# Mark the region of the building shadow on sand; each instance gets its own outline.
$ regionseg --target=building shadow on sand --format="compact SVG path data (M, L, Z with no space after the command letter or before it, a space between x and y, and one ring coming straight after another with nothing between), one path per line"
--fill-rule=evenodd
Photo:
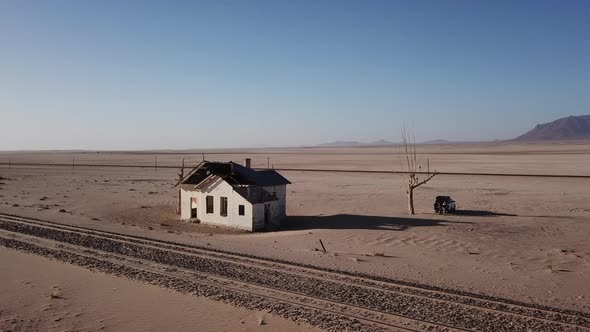
M413 227L427 227L444 226L451 223L470 224L472 222L445 220L441 220L417 218L373 216L360 215L338 214L339 215L315 216L288 216L281 226L281 230L300 230L323 229L360 229L383 230L403 231Z

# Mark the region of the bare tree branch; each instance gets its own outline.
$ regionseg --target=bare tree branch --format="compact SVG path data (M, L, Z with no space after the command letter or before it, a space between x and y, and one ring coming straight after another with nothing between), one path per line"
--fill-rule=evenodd
M427 162L427 178L421 181L417 175L417 170L421 170L421 166L418 161L415 135L413 128L411 133L409 133L405 124L405 122L401 129L402 140L406 159L406 164L407 168L406 173L408 177L406 182L404 184L408 200L408 212L411 214L415 214L413 198L413 190L428 182L438 174L436 170L431 175L430 170L430 164L428 159Z
M438 174L436 171L434 173L430 175L427 179L414 185L414 189L426 183L432 179L432 178Z

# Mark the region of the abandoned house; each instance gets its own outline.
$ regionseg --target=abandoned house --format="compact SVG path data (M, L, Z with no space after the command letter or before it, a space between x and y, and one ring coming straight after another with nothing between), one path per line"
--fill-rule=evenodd
M197 220L202 223L213 224L253 231L277 228L286 216L286 185L291 183L274 170L255 170L250 167L250 159L246 159L244 166L231 162L217 162L203 161L193 169L177 184L180 188L180 212L182 220Z

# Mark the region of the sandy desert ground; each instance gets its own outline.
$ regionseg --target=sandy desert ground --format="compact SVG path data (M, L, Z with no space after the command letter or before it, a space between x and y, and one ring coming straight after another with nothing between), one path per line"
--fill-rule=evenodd
M267 314L239 308L223 303L159 288L100 273L95 273L82 268L15 251L0 250L0 290L2 297L0 304L0 330L5 331L268 331L314 331L312 328Z
M0 212L117 232L126 233L338 269L491 295L520 301L588 312L590 305L590 179L439 175L416 192L417 216L406 215L406 203L401 175L346 173L282 172L293 184L288 187L288 220L281 231L252 234L203 225L182 223L174 213L176 169L134 168L92 168L80 166L85 163L128 165L137 164L154 165L154 154L102 153L40 153L8 152L0 154L0 162L72 163L73 155L76 167L0 167ZM104 326L113 330L142 330L146 325L134 325L121 319L120 312L114 312L110 304L115 303L134 317L140 312L130 304L137 301L148 307L140 313L146 318L159 308L145 304L151 296L167 299L166 312L197 311L204 306L213 313L205 321L216 321L213 311L224 311L237 319L219 323L215 330L234 330L237 325L246 330L259 328L255 317L266 315L269 327L278 326L286 330L309 328L259 312L248 311L223 304L161 290L154 287L92 272L1 248L2 262L2 328L8 329L14 316L30 321L32 312L51 303L44 294L55 284L74 293L72 308L59 308L65 320L53 322L49 313L42 320L33 322L52 329L73 328L87 328L72 316L79 312L96 323L89 329ZM590 144L490 144L431 145L420 147L421 158L428 158L432 168L445 172L475 172L590 175ZM401 170L400 149L380 148L264 149L244 151L208 151L206 159L242 161L245 157L253 158L253 165L263 167L271 163L277 168L298 168L392 170ZM457 201L459 214L440 216L432 214L433 198L440 194L449 194ZM203 156L196 154L161 154L156 158L159 165L178 165L183 157L188 166L198 163ZM202 317L171 314L168 319L179 328L203 325ZM88 292L84 286L91 283L111 295L104 298ZM22 280L35 284L39 289L30 291ZM320 238L329 253L318 251ZM114 295L109 289L132 289ZM107 317L116 317L111 325L104 323ZM47 278L39 277L41 271L48 274Z

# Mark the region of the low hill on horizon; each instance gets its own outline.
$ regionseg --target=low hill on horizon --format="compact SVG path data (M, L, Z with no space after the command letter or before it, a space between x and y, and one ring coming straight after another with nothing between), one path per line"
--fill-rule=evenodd
M435 140L431 140L423 142L421 143L424 144L441 144L452 143L451 141L443 139L437 139Z
M336 141L327 143L323 143L316 146L318 147L347 147L370 146L385 146L399 144L397 143L392 142L382 139L377 141L371 142L346 141Z
M569 140L590 139L590 115L583 115L579 116L570 116L558 119L548 123L542 124L538 124L530 131L514 139L514 141L537 141L560 140Z
M319 144L314 147L364 147L387 146L391 146L402 145L404 142L394 142L382 139L376 141L370 142L348 141L337 141ZM416 142L416 144L433 144L431 145L453 143L452 141L441 139L435 139L437 140L432 140L420 142ZM457 143L462 143L460 142L454 142Z

